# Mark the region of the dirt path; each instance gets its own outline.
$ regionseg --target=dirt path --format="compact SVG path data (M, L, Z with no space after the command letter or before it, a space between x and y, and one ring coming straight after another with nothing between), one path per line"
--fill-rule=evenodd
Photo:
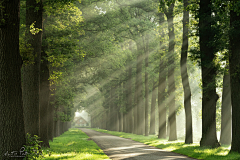
M175 153L166 151L150 146L146 145L142 143L138 142L132 140L119 137L108 134L95 131L90 129L82 128L80 129L87 134L104 152L110 159L117 160L163 160L161 159L168 160L193 160L195 159L191 158Z

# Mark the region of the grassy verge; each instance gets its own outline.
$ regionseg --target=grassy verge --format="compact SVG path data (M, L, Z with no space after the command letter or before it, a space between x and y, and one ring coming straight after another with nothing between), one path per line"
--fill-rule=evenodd
M191 157L198 159L211 160L220 160L218 159L227 160L239 160L240 158L240 154L236 153L229 153L230 149L230 146L224 146L217 148L213 149L207 148L203 148L199 146L199 143L195 143L188 145L183 142L177 141L170 142L165 139L158 139L156 135L145 136L121 132L109 131L101 129L95 129L91 128L94 130L125 138L130 138L135 141L141 142L145 144L157 147L165 150L170 151Z
M76 129L71 129L60 136L53 139L53 142L50 142L50 148L43 148L43 150L44 160L59 160L57 159L66 160L64 159L71 160L100 160L109 159L100 148L101 147L98 147L96 143L91 140L88 140L89 137L83 132L81 130L74 128Z

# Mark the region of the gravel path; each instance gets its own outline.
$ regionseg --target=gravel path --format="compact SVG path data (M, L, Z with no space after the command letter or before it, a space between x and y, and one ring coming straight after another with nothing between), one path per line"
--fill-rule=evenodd
M167 151L138 142L132 140L119 137L108 134L95 131L90 129L82 128L80 129L87 134L104 152L110 159L117 160L195 160L192 158L175 153Z

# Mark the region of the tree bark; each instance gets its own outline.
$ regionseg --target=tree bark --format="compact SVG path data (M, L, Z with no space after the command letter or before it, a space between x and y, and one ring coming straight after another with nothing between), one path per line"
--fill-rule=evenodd
M128 124L127 128L127 132L129 133L133 133L133 110L132 95L132 66L130 61L128 68L128 76L126 84L127 88L127 115L127 124ZM132 46L132 42L130 42L129 47L129 49L133 52Z
M137 73L136 84L137 100L137 122L137 134L139 135L143 135L144 117L143 119L144 114L143 106L143 89L142 84L143 86L142 79L142 65L143 61L142 50L141 52L142 46L141 48L140 42L137 42L137 49L138 53L137 60Z
M0 14L2 18L4 13L8 17L4 18L5 22L0 24L0 107L0 127L1 125L0 134L0 159L5 159L9 158L5 156L6 151L10 154L13 151L20 151L21 147L26 144L24 127L23 106L22 98L21 81L21 70L22 60L19 51L19 0L12 0L11 2L7 1L1 1L1 12ZM17 157L11 157L12 160ZM23 157L17 159L23 159Z
M118 131L118 126L119 128L118 121L119 123L118 110L117 101L118 97L117 92L117 86L114 86L113 91L113 98L114 96L113 101L113 114L114 124L113 125L114 131Z
M148 116L148 111L149 107L148 105L149 99L149 95L148 80L148 71L147 73L148 64L149 48L149 38L147 34L146 36L146 40L145 55L146 56L145 59L145 136L148 136L149 135L149 131L148 130L149 126L148 121L149 123Z
M127 85L128 87L127 81L124 81L123 84L123 100L122 98L123 102L122 102L124 109L125 107L125 111L122 112L123 120L123 132L129 133L128 132L128 119L127 121L128 117L127 118L128 110L127 112L128 108L128 100L127 96L128 92L127 89L128 91ZM126 68L126 72L127 74L127 70Z
M203 147L203 146L216 147L220 146L217 139L216 132L216 103L218 99L218 95L216 93L216 84L215 80L216 74L216 67L213 61L215 57L213 45L212 45L214 36L211 27L212 22L211 15L212 13L211 8L212 4L211 0L200 0L199 21L199 30L200 46L202 77L202 133L202 137L200 142L200 146Z
M64 122L60 120L59 127L59 136L63 134L64 132L63 128L63 124Z
M188 36L189 30L188 32L189 18L189 11L187 11L188 1L189 0L185 0L183 1L184 5L183 22L183 39L181 53L181 59L180 63L181 71L182 83L184 91L184 99L185 117L185 125L186 123L185 130L185 143L188 144L193 143L192 123L192 119L191 102L191 92L189 82L187 67L187 63L188 45Z
M240 34L239 30L240 26L240 17L239 12L235 12L233 7L233 10L230 11L230 25L231 29L230 34L230 56L229 60L230 68L230 74L231 92L232 112L232 142L231 151L240 153L240 125L240 108L239 104L240 94L239 95L240 87L240 82L239 84L240 76L240 65L239 67L240 59L240 43L239 45L240 39ZM238 2L237 0L231 0L232 6L236 6Z
M22 85L23 91L23 99L24 113L25 133L29 133L33 136L34 135L39 135L39 101L40 76L40 59L41 55L42 37L42 31L34 35L28 30L26 33L27 42L30 44L33 49L32 55L34 58L33 64L24 64L22 71L23 71L23 81ZM33 27L37 28L42 29L42 2L41 0L38 4L36 1L32 0L27 0L26 3L26 27L29 28L31 24L35 22L35 26ZM34 9L38 6L38 10Z
M111 96L110 105L110 130L113 131L114 131L114 127L115 123L114 118L114 88L115 87L111 86L111 91L110 92Z
M56 133L55 131L55 137L61 136L60 135L60 120L58 118L55 122L56 128L55 126L56 131L55 129Z
M50 148L49 142L48 133L48 119L50 111L48 106L49 106L50 87L49 80L49 73L48 64L47 55L43 47L41 57L42 64L41 62L40 66L40 136L40 141L44 141L41 144L41 146Z
M222 101L221 118L221 128L220 143L223 145L230 145L231 143L231 138L232 134L231 133L232 127L232 123L231 102L231 92L230 79L230 75L229 66L227 66L224 74L223 81Z
M163 55L162 54L160 58L159 73L158 91L158 110L159 124L159 128L158 126L159 131L158 138L166 138L166 116L166 104L165 100L166 96L165 90L167 86L166 85L166 75L167 77L166 70L166 66L163 57ZM164 22L164 15L163 13L159 13L159 25L162 26ZM164 49L163 41L161 39L160 44L161 51L165 50ZM165 36L163 30L161 33L162 38L163 37Z
M57 126L53 123L55 123L53 117L54 119L54 110L55 96L55 92L56 88L55 85L51 85L50 88L49 103L48 112L49 110L48 117L48 136L49 140L53 141L54 134L55 132L53 131L55 131L54 127Z
M176 120L175 98L175 89L176 91L175 84L175 80L174 76L175 68L175 60L174 54L175 40L174 25L173 21L174 15L173 16L174 3L173 3L169 6L168 11L167 15L166 13L168 25L169 45L168 54L168 96L169 116L170 128L169 141L172 141L177 140Z
M138 119L137 114L138 110L137 105L137 76L135 77L136 81L135 86L134 101L134 128L133 133L136 134L138 133L138 122L137 117Z
M156 99L157 90L156 88L157 86L155 80L153 80L153 86L152 93L151 108L151 113L150 126L150 130L149 134L151 134L155 135L155 125L156 127L155 121L155 117L156 119L155 115Z

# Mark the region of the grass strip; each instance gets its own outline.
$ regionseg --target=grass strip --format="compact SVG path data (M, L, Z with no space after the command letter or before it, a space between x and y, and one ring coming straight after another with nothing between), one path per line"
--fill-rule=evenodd
M50 143L50 148L43 148L43 152L44 160L60 160L58 159L65 160L100 160L109 159L108 157L93 140L88 140L89 137L83 132L79 129L73 129L73 128L68 131L62 134L61 136L54 138L52 142L48 142Z
M156 135L145 136L121 132L111 131L101 129L91 128L92 129L101 132L106 133L124 138L130 138L135 141L136 141L152 146L169 151L189 156L190 157L198 159L211 160L238 160L240 159L240 155L239 153L235 153L233 152L229 153L230 149L230 146L222 146L214 149L205 147L200 147L200 143L186 144L182 141L169 141L166 139L158 139Z

